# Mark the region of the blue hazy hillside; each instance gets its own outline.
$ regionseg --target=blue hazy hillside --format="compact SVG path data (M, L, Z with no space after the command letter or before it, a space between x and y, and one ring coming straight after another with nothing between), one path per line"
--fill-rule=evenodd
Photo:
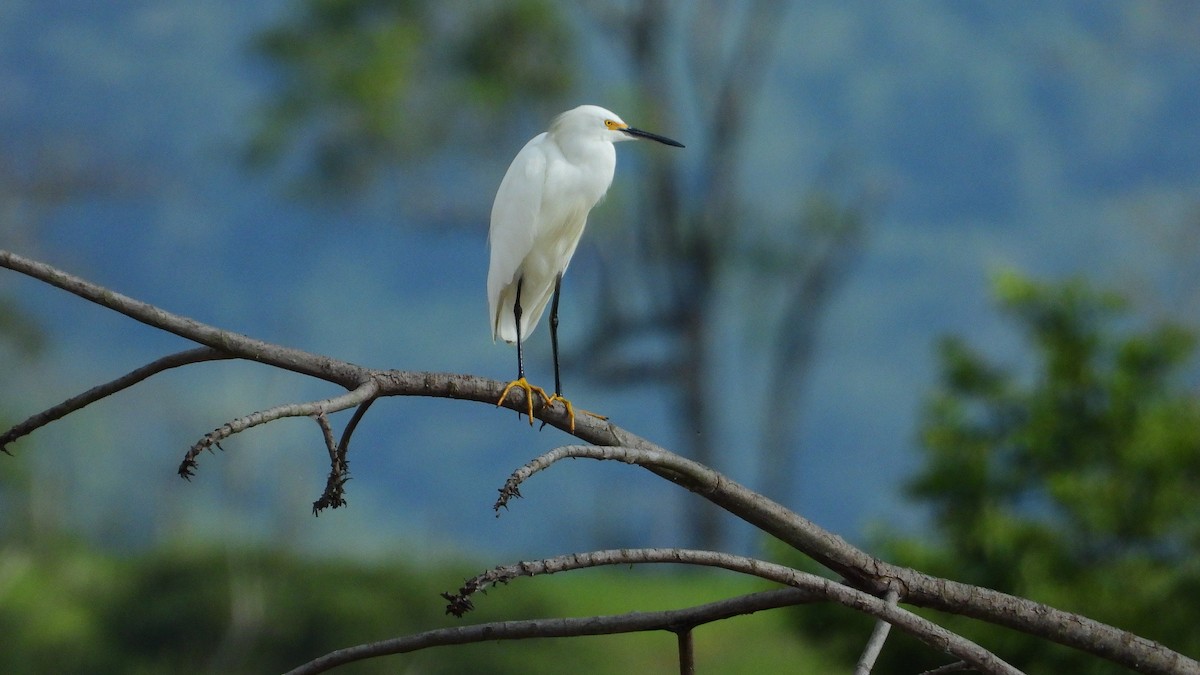
M806 3L792 10L741 167L755 209L778 212L837 162L884 195L862 257L824 319L814 377L798 402L805 407L800 478L791 507L850 538L871 522L918 524L921 516L903 504L898 487L911 466L920 401L934 380L933 342L950 330L1014 360L1018 343L988 307L987 274L1011 265L1045 277L1079 273L1167 313L1195 311L1195 217L1200 174L1200 10L1189 3ZM254 36L289 12L289 3L165 2L9 2L0 7L0 182L0 244L175 312L254 336L372 366L512 376L514 351L488 340L485 293L487 213L506 161L545 120L524 121L464 167L446 158L352 207L297 201L272 173L247 171L240 158L272 80L247 48ZM18 445L16 462L29 465L50 515L109 542L144 543L193 535L261 537L302 547L439 552L481 546L533 555L633 544L673 545L690 502L630 468L572 463L531 481L515 514L493 519L490 500L511 469L569 438L551 429L536 434L509 412L445 401L389 400L377 404L355 438L348 508L312 520L307 508L323 486L323 449L314 423L290 421L234 437L190 485L173 476L182 452L205 431L235 416L281 403L335 395L328 387L246 364L208 364L169 374L38 432ZM4 356L0 404L9 416L26 415L187 344L8 273L0 275L0 291L36 319L50 338L37 362ZM604 389L570 379L575 401L669 447L680 433L654 389ZM754 435L757 400L731 403L728 473L747 482L757 473L735 450L743 433ZM62 201L32 198L14 187L58 178L76 190ZM529 358L534 379L549 378L545 333L539 331ZM584 289L567 286L564 340L572 340L571 313L587 311ZM591 81L579 99L599 103L618 96L620 82ZM636 182L637 161L622 162L613 199ZM594 244L603 243L604 205L593 216ZM583 250L572 274L588 276L589 254ZM688 143L687 128L658 130ZM616 520L597 516L615 502Z

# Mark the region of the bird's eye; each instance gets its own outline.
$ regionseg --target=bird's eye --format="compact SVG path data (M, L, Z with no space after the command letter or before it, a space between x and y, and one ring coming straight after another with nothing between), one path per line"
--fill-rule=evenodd
M610 119L605 120L605 124L608 129L615 130L617 126L616 122Z

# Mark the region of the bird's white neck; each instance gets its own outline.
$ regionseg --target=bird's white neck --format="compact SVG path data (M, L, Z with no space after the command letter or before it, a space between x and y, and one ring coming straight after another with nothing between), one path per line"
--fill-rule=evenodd
M568 133L554 134L554 140L566 160L576 166L611 172L615 169L615 149L612 142L599 136L590 136Z

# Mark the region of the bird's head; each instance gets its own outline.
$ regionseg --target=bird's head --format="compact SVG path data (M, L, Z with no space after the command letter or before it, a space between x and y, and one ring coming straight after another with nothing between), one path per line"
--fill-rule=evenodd
M610 142L617 142L625 140L644 139L653 140L667 145L683 148L683 144L668 138L632 127L626 123L616 114L604 108L593 105L583 105L558 115L550 129L557 135L568 135L584 137L593 135Z

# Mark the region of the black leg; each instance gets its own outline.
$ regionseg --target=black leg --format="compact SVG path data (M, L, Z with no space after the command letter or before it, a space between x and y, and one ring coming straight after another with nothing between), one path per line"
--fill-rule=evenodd
M513 313L516 330L516 339L518 362L518 379L524 379L521 334L521 318L522 314L521 301L521 293L523 282L523 276L517 280L516 295L514 301Z
M524 376L523 359L523 349L521 337L521 319L522 315L521 300L521 294L523 283L523 278L518 278L516 292L513 304L513 313L516 332L516 337L518 360L518 379L511 382L505 387L496 405L503 405L513 387L521 389L525 392L527 406L525 411L529 418L531 426L533 419L533 404L535 392L544 402L549 403L549 398L542 388L530 385ZM518 416L523 411L518 410Z
M562 395L562 390L560 376L558 349L558 338L557 334L558 322L558 307L562 276L560 272L556 279L549 320L550 332L552 345L555 386L555 394Z

